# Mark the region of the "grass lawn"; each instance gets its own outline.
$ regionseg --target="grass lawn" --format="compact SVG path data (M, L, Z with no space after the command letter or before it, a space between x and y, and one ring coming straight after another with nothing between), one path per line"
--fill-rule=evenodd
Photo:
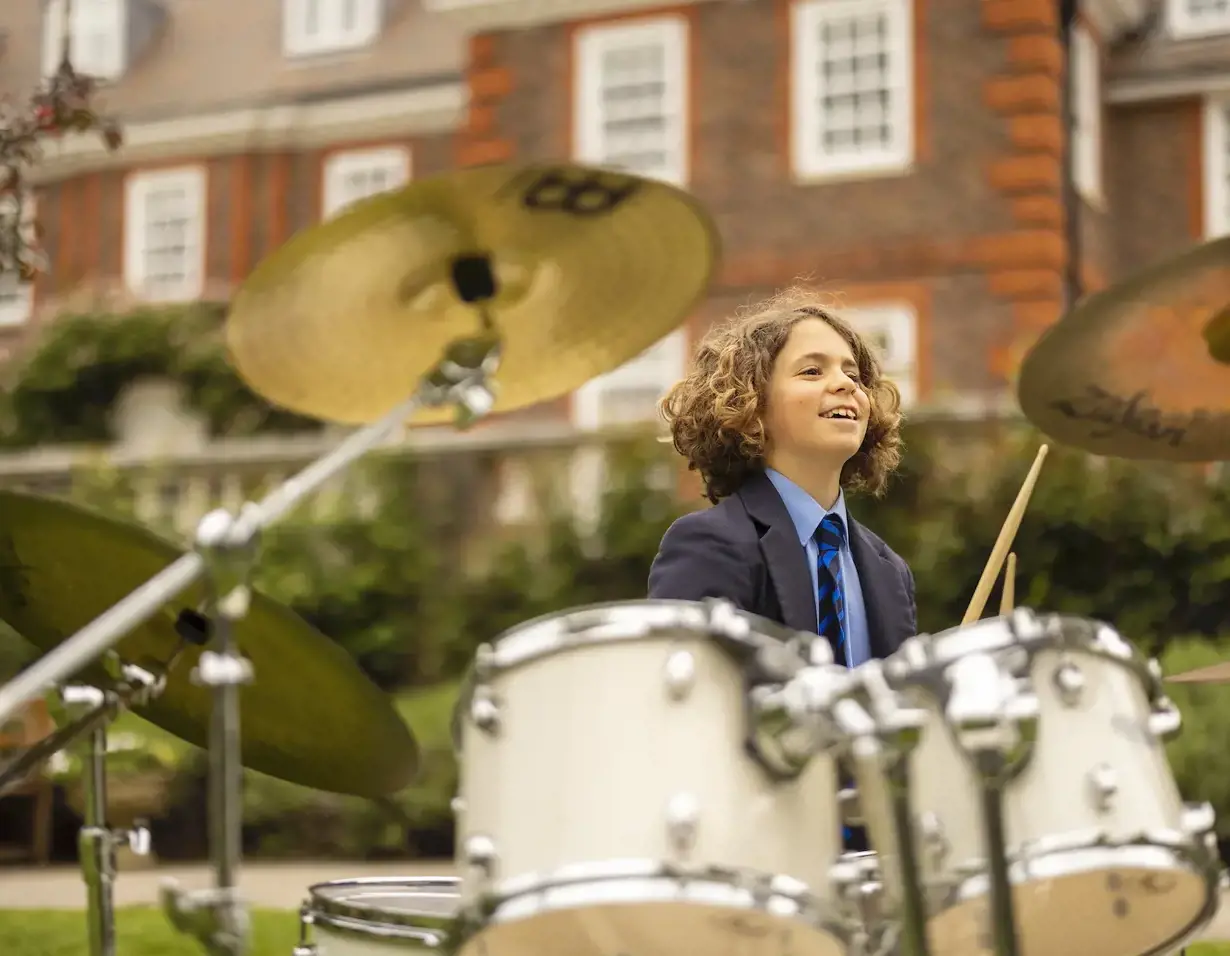
M60 910L0 910L0 954L7 956L89 956L84 913ZM120 909L117 914L117 956L203 956L204 950L195 940L174 930L161 910L152 906ZM289 956L298 940L298 915L294 912L253 910L249 956Z
M61 910L39 911L16 911L0 910L0 953L4 956L88 956L83 914ZM117 956L201 956L203 950L191 938L175 933L159 909L147 907L121 909L117 915ZM253 930L248 956L289 956L298 938L298 916L292 912L257 910L252 912ZM1230 944L1198 944L1187 950L1188 956L1230 956Z

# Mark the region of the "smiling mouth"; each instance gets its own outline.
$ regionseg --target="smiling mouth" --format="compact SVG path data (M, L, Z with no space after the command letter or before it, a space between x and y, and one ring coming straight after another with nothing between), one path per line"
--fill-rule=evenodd
M853 422L858 420L855 412L847 409L835 409L818 416L827 420L849 421Z

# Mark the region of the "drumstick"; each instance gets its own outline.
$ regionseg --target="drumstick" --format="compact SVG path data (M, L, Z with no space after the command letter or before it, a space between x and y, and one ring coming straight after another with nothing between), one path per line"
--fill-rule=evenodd
M1015 595L1016 552L1010 552L1007 557L1004 574L1004 578L1001 595L1000 610L1000 616L1008 615L1013 610Z
M1040 448L1033 464L1006 519L962 621L962 625L968 624L980 618L992 588L1014 539L1049 447L1044 443Z

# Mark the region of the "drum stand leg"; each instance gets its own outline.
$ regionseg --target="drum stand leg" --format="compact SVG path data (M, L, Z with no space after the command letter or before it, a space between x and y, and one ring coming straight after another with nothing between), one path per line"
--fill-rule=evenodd
M83 769L84 819L78 842L80 861L87 890L87 925L90 956L116 956L113 887L116 873L115 849L124 843L141 856L149 853L149 831L140 825L130 830L114 830L107 826L107 788L106 775L107 729L125 700L160 688L151 676L135 667L128 670L130 676L149 681L142 686L129 685L124 692L106 691L87 686L66 686L62 695L65 707L74 712L86 707L87 712L68 728L77 734L88 733L87 756Z
M987 859L990 905L990 949L998 956L1020 956L1019 927L1016 921L1004 818L1004 790L1029 756L1029 743L1035 738L1038 709L1037 699L1016 689L1011 676L1003 672L993 657L987 654L970 654L956 662L947 672L950 689L946 715L964 752L974 767L981 790L982 825Z

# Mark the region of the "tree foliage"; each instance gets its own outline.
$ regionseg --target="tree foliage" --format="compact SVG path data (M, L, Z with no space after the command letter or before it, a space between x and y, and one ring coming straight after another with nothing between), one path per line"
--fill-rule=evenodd
M188 406L203 415L214 435L243 435L263 431L295 431L318 428L319 423L272 406L243 383L227 360L221 333L225 305L211 303L142 308L125 314L87 313L64 315L42 327L39 340L5 370L6 388L0 398L0 444L10 448L59 443L102 443L113 438L111 418L118 398L127 386L143 378L165 378L181 384Z

